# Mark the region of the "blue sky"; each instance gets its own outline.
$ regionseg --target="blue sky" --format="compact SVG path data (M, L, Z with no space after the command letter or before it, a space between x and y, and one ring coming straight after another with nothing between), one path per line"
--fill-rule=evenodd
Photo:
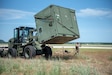
M48 6L52 4L73 9L76 11L76 15L79 29L80 33L80 38L76 40L73 40L73 42L104 42L108 42L112 43L112 0L0 0L0 39L7 41L11 38L13 37L13 29L19 26L28 26L36 28L35 24L34 15Z

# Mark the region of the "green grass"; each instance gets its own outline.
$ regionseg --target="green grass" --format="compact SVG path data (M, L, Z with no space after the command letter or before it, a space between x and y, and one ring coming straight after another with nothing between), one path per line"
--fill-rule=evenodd
M6 74L11 75L98 75L98 71L94 68L90 66L92 65L84 65L83 63L75 64L75 62L69 63L69 64L64 62L63 60L48 60L48 61L44 59L34 59L28 60L19 58L15 59L6 59L6 58L4 59L0 58L0 75L8 75Z
M73 75L98 75L98 73L96 69L90 69L92 68L88 65L85 66L84 64L83 66L81 62L80 65L72 66L71 65L70 72L71 70L70 74Z
M82 49L81 47L80 52L80 54L75 56L74 55L74 48L59 48L61 49L57 48L58 49L54 48L53 51L53 58L52 60L48 60L48 61L42 58L36 58L28 60L27 60L23 58L10 59L6 58L0 58L0 75L100 75L100 74L99 70L97 70L101 65L100 66L100 62L106 64L107 66L107 64L98 60L97 63L93 62L93 58L89 57L86 53L86 52L90 52L88 53L95 55L93 54L97 53L97 55L102 53L106 54L104 53L111 53L112 51L111 49L88 49L90 48L84 49L86 48ZM110 56L105 59L108 59L110 63L112 60L112 56ZM64 53L64 50L68 50L70 53L68 54ZM111 73L112 75L112 71L110 67L109 73ZM104 73L103 70L102 73ZM92 61L87 61L90 60ZM99 66L94 66L97 65Z
M101 70L97 69L101 66L100 63L100 62L105 64L107 64L98 60L96 60L94 61L97 61L97 63L93 62L94 60L93 60L94 58L90 58L92 57L88 55L87 56L88 52L90 55L93 54L93 57L94 57L95 52L96 54L97 55L102 53L103 54L107 53L107 55L112 52L112 50L98 49L80 49L80 54L78 55L74 55L74 49L68 49L64 48L64 49L53 49L53 56L52 60L48 60L48 61L42 58L43 57L31 59L28 60L23 58L10 59L6 58L0 58L0 75L101 75L99 74L104 72L103 71L99 72ZM108 56L108 57L104 59L106 60L110 60L107 62L111 62L112 60L112 56ZM64 53L64 51L65 49L67 50L71 53ZM110 69L109 73L111 73L112 70ZM98 58L95 58L96 59Z

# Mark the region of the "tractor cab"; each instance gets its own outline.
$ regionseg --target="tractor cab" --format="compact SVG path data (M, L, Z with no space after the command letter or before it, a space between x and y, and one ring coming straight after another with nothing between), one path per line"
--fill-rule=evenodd
M31 27L17 27L19 28L15 28L14 31L14 39L15 41L13 42L18 43L25 43L29 41L32 41L34 39L32 38L33 39L29 38L33 36L33 32L35 29Z

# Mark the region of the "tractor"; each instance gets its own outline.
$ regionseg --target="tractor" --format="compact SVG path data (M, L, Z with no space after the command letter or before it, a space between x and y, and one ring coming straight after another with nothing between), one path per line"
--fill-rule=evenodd
M12 57L23 56L26 58L31 58L35 56L37 53L37 55L42 54L42 49L40 45L37 41L37 36L34 36L34 34L36 30L37 29L35 29L31 27L17 27L19 28L15 28L14 31L14 38L10 39L8 45L9 50L8 51L8 57Z

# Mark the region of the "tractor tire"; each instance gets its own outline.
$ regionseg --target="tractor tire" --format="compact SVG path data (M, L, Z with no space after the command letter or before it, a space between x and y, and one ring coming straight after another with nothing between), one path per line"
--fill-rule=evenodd
M16 58L17 56L17 50L14 48L9 48L8 53L8 58Z
M26 59L30 59L36 56L36 51L33 46L29 45L30 46L26 46L24 49L24 53L23 51L24 56Z
M43 54L45 54L45 58L48 60L49 59L51 59L52 55L52 49L50 47L46 46L43 50Z

